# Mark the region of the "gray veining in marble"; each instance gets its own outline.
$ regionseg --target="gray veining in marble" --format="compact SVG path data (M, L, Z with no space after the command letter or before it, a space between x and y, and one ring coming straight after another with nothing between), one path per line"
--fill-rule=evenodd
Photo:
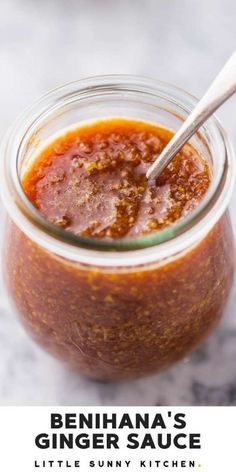
M199 96L203 92L223 63L236 46L236 0L29 0L0 0L0 136L4 133L7 127L21 110L34 99L49 89L62 83L83 77L104 73L130 73L146 75L172 82ZM236 284L221 325L194 354L165 373L144 379L116 384L108 383L95 383L67 370L56 361L40 350L25 333L10 307L4 289L0 288L0 404L27 405L38 404L73 405L236 405ZM218 112L236 147L236 96ZM233 224L236 231L236 193L232 200Z

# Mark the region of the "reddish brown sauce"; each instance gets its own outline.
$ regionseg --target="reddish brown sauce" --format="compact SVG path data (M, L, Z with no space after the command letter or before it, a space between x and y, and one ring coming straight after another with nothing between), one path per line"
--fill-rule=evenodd
M105 238L134 237L161 229L185 216L194 209L205 193L210 183L208 166L192 146L186 145L159 178L154 181L146 181L146 171L150 165L161 152L173 135L170 131L148 123L117 119L98 122L70 131L59 137L41 152L24 176L23 183L24 190L31 201L48 220L76 234Z
M92 377L115 379L135 377L158 371L176 362L199 344L214 327L221 315L229 294L234 270L234 246L230 221L226 212L206 235L193 246L186 246L185 251L160 261L158 247L154 247L155 261L140 265L133 263L124 267L106 267L78 262L59 255L37 243L13 222L9 221L4 239L5 249L5 272L10 293L25 325L37 341L49 351L80 371ZM147 183L144 173L152 161L161 151L171 137L171 132L148 124L113 120L84 127L64 134L43 150L24 176L23 185L27 195L45 217L68 230L76 233L107 238L134 236L159 229L172 223L185 215L196 206L206 191L210 181L207 167L202 159L190 145L186 146L155 183Z

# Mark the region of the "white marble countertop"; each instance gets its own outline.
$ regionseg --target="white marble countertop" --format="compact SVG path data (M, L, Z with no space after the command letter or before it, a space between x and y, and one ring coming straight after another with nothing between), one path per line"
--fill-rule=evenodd
M0 135L4 134L7 127L21 110L34 99L52 87L79 78L103 73L132 73L150 76L174 83L199 96L236 46L236 4L234 0L140 0L42 0L38 2L31 0L0 0L0 68ZM194 354L165 373L144 379L116 384L110 383L96 383L67 370L37 347L25 333L9 305L8 298L1 284L0 295L0 405L49 405L166 405L236 405L236 284L221 324L211 336ZM222 108L218 114L236 146L236 97ZM236 231L236 192L232 202L234 228Z

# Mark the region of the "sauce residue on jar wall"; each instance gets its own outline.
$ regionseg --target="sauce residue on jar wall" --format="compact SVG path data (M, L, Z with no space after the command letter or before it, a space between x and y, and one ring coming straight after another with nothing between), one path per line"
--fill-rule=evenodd
M185 145L156 181L147 181L146 172L149 166L161 152L173 135L171 131L151 123L122 119L109 119L95 122L72 129L59 136L43 149L25 173L22 180L24 190L29 199L46 219L55 224L78 235L110 239L141 236L164 228L184 217L194 209L207 191L210 183L209 169L205 161L190 144Z

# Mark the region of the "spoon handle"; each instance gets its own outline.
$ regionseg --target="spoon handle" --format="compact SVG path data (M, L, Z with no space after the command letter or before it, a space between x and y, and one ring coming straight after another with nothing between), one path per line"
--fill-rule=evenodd
M194 109L174 136L148 170L146 175L148 179L154 179L160 174L182 147L192 136L215 110L231 96L236 90L236 50L212 83L207 91L198 103Z

